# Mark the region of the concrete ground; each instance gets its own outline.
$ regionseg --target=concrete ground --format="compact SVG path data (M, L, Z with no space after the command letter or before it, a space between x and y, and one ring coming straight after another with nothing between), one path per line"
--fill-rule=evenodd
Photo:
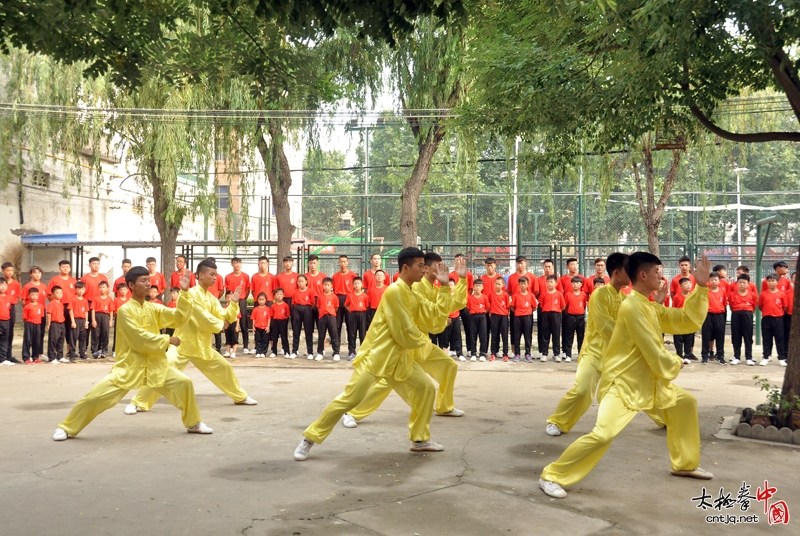
M128 417L122 413L128 398L96 419L77 437L64 442L52 442L51 434L70 409L108 370L111 364L96 361L71 365L20 365L0 368L0 401L4 423L0 446L0 494L6 498L0 512L0 533L7 535L183 534L308 536L313 535L686 534L720 533L753 534L768 523L763 504L753 501L747 514L760 514L757 526L709 526L706 515L740 514L739 508L704 511L695 506L704 486L715 499L721 487L735 498L744 480L753 496L766 479L777 491L772 500L784 500L791 511L800 511L800 449L714 439L722 419L740 406L753 406L763 400L751 377L759 373L780 384L784 368L688 365L676 382L698 397L702 441L702 466L716 475L712 483L670 476L666 434L640 413L586 479L571 488L565 500L550 499L537 488L539 473L573 440L592 429L597 408L594 404L572 432L555 438L544 434L545 420L573 381L576 363L461 363L456 390L456 406L466 411L464 418L432 418L432 438L446 447L442 453L410 453L407 437L408 409L396 394L356 429L337 428L324 444L314 446L306 462L294 462L292 455L304 429L349 380L348 362L239 358L233 363L242 385L259 403L254 407L236 406L190 365L204 421L215 430L212 436L189 435L182 428L179 412L162 400L150 412Z

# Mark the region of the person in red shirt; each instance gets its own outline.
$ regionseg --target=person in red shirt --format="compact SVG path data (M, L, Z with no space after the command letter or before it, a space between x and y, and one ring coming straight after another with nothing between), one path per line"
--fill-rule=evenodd
M448 316L447 326L443 332L434 337L438 340L432 341L445 351L449 350L449 354L461 361L466 361L463 355L463 343L461 335L461 323L460 310L450 312ZM448 284L450 288L451 294L454 294L455 282L453 279L449 279Z
M694 276L691 272L691 259L685 255L678 259L679 265L680 273L673 278L670 285L669 295L672 298L681 292L680 287L681 287L680 280L687 277L691 283L690 291L694 289L696 284L695 281Z
M749 267L745 265L741 265L737 267L735 272L737 279L740 274L745 274L749 276ZM755 284L750 277L750 282L748 286L749 290L753 290L752 291L757 297L759 294L758 290ZM734 291L736 289L732 288L729 293Z
M509 295L513 297L519 291L518 282L521 277L526 277L528 280L528 291L538 298L540 290L540 278L538 278L532 273L527 270L527 258L522 255L516 257L516 272L507 277L506 289ZM512 347L512 352L516 351L519 355L519 349L514 347L513 341L517 340L515 330L517 324L512 320L510 324Z
M181 254L176 257L176 270L171 273L169 282L170 286L170 289L175 288L180 288L180 281L187 269L187 260L185 256ZM195 274L190 272L190 288L196 285L196 278Z
M318 342L316 360L322 360L324 356L324 345L326 334L330 337L333 351L333 360L337 362L340 358L339 354L340 344L339 334L340 332L337 328L336 319L339 306L339 301L337 296L333 292L333 283L332 279L327 277L323 279L323 294L317 297L318 318L317 323ZM307 359L313 359L310 353Z
M495 283L496 279L503 279L501 275L496 272L496 259L492 257L487 257L484 262L486 273L480 277L484 283L484 287L487 291L493 293L495 288Z
M539 347L540 357L540 362L546 362L548 358L548 352L551 338L552 341L554 360L559 363L561 360L560 338L562 315L566 305L564 296L560 291L556 290L557 280L555 274L547 277L545 290L541 292L539 301L542 313L542 337L543 345Z
M247 299L251 290L250 277L242 271L242 259L234 256L231 260L233 272L225 276L224 282L226 293L229 292L233 293L237 288L241 288L241 292L239 301L240 319L240 330L242 334L242 353L246 355L250 353L249 347L249 325L248 306Z
M114 300L113 316L116 318L117 313L122 305L130 300L129 290L130 290L126 282L122 282L116 289L116 296ZM116 327L117 323L114 322L113 332L114 338L112 353L113 357L116 357L115 353L117 336Z
M528 286L529 282L527 276L522 276L518 282L519 288L518 292L511 296L510 305L510 310L512 315L512 353L508 356L515 362L519 362L522 351L520 345L520 341L524 336L525 344L525 358L526 362L532 362L531 351L532 328L533 324L533 310L538 306L538 302L534 294L528 291ZM503 361L508 361L505 357Z
M719 288L727 295L735 291L735 287L734 289L735 283L728 282L727 273L727 268L721 264L713 266L712 271L718 273L719 277ZM713 342L712 347L713 349Z
M177 308L177 302L179 298L180 287L172 287L170 290L170 301L166 305L168 308L175 309ZM171 337L172 337L174 333L174 328L169 327L164 330L164 332ZM115 298L115 313L118 309L117 304L117 300ZM116 329L114 333L116 339Z
M297 288L297 274L293 269L294 259L290 256L285 256L283 259L283 271L275 276L275 288L282 288L284 292L284 301L291 308L293 301L293 295Z
M112 314L114 313L114 301L109 294L108 283L101 282L99 286L100 294L98 298L92 303L91 310L93 335L92 336L92 354L95 359L107 358L110 329L114 326Z
M356 353L356 336L362 345L363 344L367 329L367 311L369 304L369 298L367 293L363 291L363 282L361 277L355 277L353 280L353 291L347 297L345 301L345 307L349 316L348 325L348 361L352 361L355 357Z
M310 290L315 298L323 293L323 280L328 276L319 270L319 258L315 253L308 256L308 266L309 270L305 275L308 285L309 290Z
M160 300L158 296L158 292L156 288L154 287L150 287L147 298L147 302L148 301L154 304L160 305L164 305L163 301Z
M742 343L744 340L746 364L750 366L755 365L752 354L753 334L753 316L758 300L755 291L750 288L750 279L748 274L740 274L737 278L735 290L728 294L728 301L731 311L731 338L734 354L730 364L735 365L740 363Z
M298 287L294 294L293 303L291 310L293 335L292 354L284 356L292 359L296 358L299 348L301 333L305 333L307 352L307 356L313 356L314 309L316 302L316 296L314 292L308 285L308 278L304 275L297 275L297 282Z
M40 293L39 289L33 287L28 290L26 297L27 302L23 308L23 320L24 324L23 339L23 347L22 352L23 360L26 364L41 363L41 358L43 354L42 339L41 333L42 329L42 318L46 307L38 302Z
M151 287L156 287L158 290L158 296L161 296L167 288L167 284L165 276L163 274L156 271L156 260L153 256L146 259L146 267L148 270L150 278Z
M80 282L85 283L85 298L91 306L91 302L99 296L99 285L101 281L105 281L108 285L108 281L107 277L99 272L100 266L100 259L97 257L91 257L89 261L90 272L81 277Z
M367 328L368 330L376 312L385 291L387 287L385 283L386 275L383 270L378 270L375 274L375 279L374 283L368 292L369 307L367 313Z
M346 297L353 291L353 281L357 274L349 270L349 259L347 255L340 255L338 260L339 270L331 276L333 287L333 291L339 301L339 308L337 312L337 332L340 338L343 324L347 324L347 332L349 333L350 322L349 315L345 306ZM348 340L348 347L351 345Z
M35 265L30 267L29 271L30 281L23 286L20 296L24 307L30 303L29 293L34 289L38 289L38 302L41 306L42 318L40 325L45 324L47 286L41 282L42 272L41 268ZM34 360L38 357L40 363L43 356L44 342L44 329L40 328L38 332L40 336L38 347L42 350L40 355L34 356Z
M364 290L367 292L375 285L375 275L381 268L382 260L379 253L373 253L370 257L371 268L364 272L362 277Z
M488 279L492 282L493 290L489 297L490 306L489 311L489 322L491 353L489 360L493 361L498 357L502 357L504 361L508 361L508 348L509 314L510 296L504 291L504 282L502 277L496 277ZM500 343L502 339L502 353L500 353ZM484 275L482 279L487 278Z
M21 287L15 277L15 269L13 263L5 262L2 266L3 277L7 284L6 296L10 305L9 320L9 327L7 337L8 357L17 362L16 358L12 358L13 333L16 320L16 305L20 299Z
M483 289L484 285L482 279L478 279L473 281L473 290L467 299L467 307L469 311L471 324L470 336L472 337L471 346L477 350L469 359L474 362L478 359L477 354L481 362L486 361L486 355L488 355L488 315L490 308L490 302L488 296L483 294ZM478 340L480 345L478 348Z
M5 365L14 365L20 363L10 355L11 349L8 343L8 334L12 309L11 303L7 294L8 283L4 278L0 278L0 364Z
M777 351L779 363L783 366L787 366L784 352L783 329L783 318L788 307L786 294L778 289L779 275L771 274L766 277L767 289L759 295L758 306L762 314L762 320L761 324L763 357L759 365L764 366L769 364L774 339L775 346Z
M127 289L128 288L125 281L125 276L132 266L131 260L126 258L122 260L121 267L123 273L121 277L117 278L114 282L112 289L115 293L116 298L116 289L120 288L120 285Z
M572 291L572 281L574 277L580 277L583 286L584 277L578 273L578 259L573 257L566 260L567 274L560 276L556 289L564 295Z
M773 268L777 279L777 285L776 287L778 291L783 292L791 288L792 284L790 279L788 276L788 264L784 261L778 261L773 264ZM762 281L761 290L762 293L768 290L768 282L766 278Z
M222 330L225 332L225 338L226 350L222 357L234 359L236 356L236 352L238 344L238 334L241 328L240 327L241 312L237 313L236 322L230 322L227 327ZM235 291L225 290L225 309L231 305L231 297Z
M724 340L726 319L727 303L727 297L725 292L720 286L720 275L716 272L711 272L708 282L709 291L708 296L709 302L707 315L701 330L701 350L702 364L707 364L710 357L718 360L721 365L728 364L724 358ZM716 342L716 355L711 348L710 344L712 340Z
M475 344L477 337L472 328L473 323L471 320L468 306L459 311L461 322L463 326L467 344L467 356L476 357L478 353ZM471 294L473 287L474 278L471 272L467 271L466 275L467 283L467 295ZM454 280L457 285L460 279L455 269L449 273L449 278ZM441 270L446 271L446 264L441 257L437 255L438 260L436 262L441 265ZM459 259L466 259L462 253L458 253L454 256L454 260ZM438 280L435 286L439 286Z
M595 258L594 264L595 274L585 277L583 290L589 297L596 288L600 288L595 285L595 280L599 278L604 281L603 286L609 283L610 279L606 274L605 276L606 263L604 258Z
M283 289L276 288L273 294L274 300L271 309L272 322L270 331L272 347L270 357L276 357L278 350L278 338L280 337L281 343L285 357L290 356L290 349L288 337L288 325L291 313L289 305L283 299Z
M399 279L400 275L400 274L399 270L398 272L395 272L392 278L392 282L394 283L395 282Z
M68 305L68 310L71 335L69 337L71 344L69 348L69 361L74 364L79 356L82 361L87 359L86 353L88 340L87 319L90 309L90 304L85 295L88 286L80 280L76 285L76 295Z
M275 286L275 276L269 272L269 260L265 255L258 258L258 272L251 276L250 285L253 297L257 297L259 294L264 293L266 298L266 306L271 306L273 299L273 294Z
M571 361L573 341L577 334L577 348L579 354L582 347L584 338L586 323L585 315L588 297L584 291L585 281L581 276L576 276L572 278L571 287L564 297L566 305L564 317L564 325L562 341L562 347L565 361L569 362Z
M63 312L62 316L66 319L68 316L68 304L75 295L75 287L77 280L71 276L71 263L67 260L63 260L59 262L59 273L50 280L47 289L47 298L52 301L52 290L55 286L59 286L62 291L62 297L60 301L63 307ZM68 352L70 346L69 335L65 330L65 342Z
M684 364L689 364L691 360L698 360L693 353L693 349L695 340L695 333L687 334L674 334L673 338L676 354L682 359ZM672 308L683 308L686 298L690 293L693 287L693 281L687 277L684 277L679 280L679 292L672 297Z
M608 282L604 279L600 278L595 278L593 281L593 289L596 290L604 286L610 282L610 278Z
M784 337L784 355L788 357L788 348L790 337L790 333L793 309L794 295L794 288L796 284L797 272L794 272L791 277L791 285L785 292L787 303L787 310L783 317Z
M542 293L546 291L547 283L547 278L551 275L555 275L554 263L552 259L545 259L542 263L543 273L544 275L537 277L537 283L538 291L533 292L538 301ZM540 348L544 346L542 326L541 302L539 300L537 308L537 339L538 347ZM513 331L513 324L512 326L512 333Z
M271 317L272 314L271 307L267 305L267 298L266 293L262 291L256 297L257 303L252 312L251 318L255 333L255 358L265 358L269 347L269 336Z
M46 316L47 320L46 330L48 333L48 357L50 363L69 362L63 355L65 336L65 323L64 306L61 302L64 293L60 286L54 285L49 287L48 291L52 300L48 303Z

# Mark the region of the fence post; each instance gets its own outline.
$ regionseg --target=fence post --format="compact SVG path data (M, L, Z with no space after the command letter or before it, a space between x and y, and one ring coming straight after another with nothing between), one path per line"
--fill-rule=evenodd
M762 262L764 251L765 250L772 224L778 221L777 215L771 215L756 222L757 229L756 270L756 287L758 293L762 278ZM756 344L761 344L761 311L756 307L755 315L756 329Z

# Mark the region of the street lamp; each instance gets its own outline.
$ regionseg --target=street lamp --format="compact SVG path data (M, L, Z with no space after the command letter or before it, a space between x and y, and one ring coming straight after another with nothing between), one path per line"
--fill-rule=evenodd
M369 204L369 132L372 130L386 129L385 118L379 117L376 121L376 125L366 125L360 126L357 119L352 119L345 124L345 132L361 131L365 131L365 165L364 169L365 173L364 184L364 219L365 237L364 242L371 242L371 232Z
M741 174L749 172L749 168L737 167L733 169L733 170L737 178L737 233L738 249L739 265L743 263L742 256L742 233L741 210L741 185L740 178Z
M446 238L447 250L450 254L450 221L451 217L455 216L457 214L453 211L440 211L441 215L446 218Z

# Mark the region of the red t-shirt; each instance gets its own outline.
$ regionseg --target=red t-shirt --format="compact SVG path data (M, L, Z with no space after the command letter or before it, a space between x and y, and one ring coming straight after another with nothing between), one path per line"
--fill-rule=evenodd
M272 315L272 311L269 306L263 305L265 306L257 306L253 308L250 318L252 319L253 324L255 328L260 329L267 329L269 326L269 322Z
M74 318L79 319L86 319L89 308L89 303L85 296L81 299L76 296L69 302L68 306L68 310L72 311Z
M571 280L573 276L568 274L561 276L558 282L556 289L561 292L565 295L572 290L572 284ZM581 278L581 289L585 283L586 279L580 274L575 275Z
M484 283L484 290L489 293L494 293L495 287L495 280L499 278L503 281L502 277L499 273L495 272L493 276L486 274L482 274L481 278ZM505 287L505 281L504 283L504 289Z
M371 287L375 285L375 271L374 273L371 268L364 272L362 276L363 286L364 290L368 292Z
M312 275L309 271L305 274L308 283L308 287L311 291L315 297L323 294L323 285L322 283L323 279L327 277L325 273L319 271L316 275Z
M240 300L247 299L250 289L250 278L246 273L242 272L239 274L231 273L225 276L224 282L225 290L227 291L234 292L240 285L242 289L240 296Z
M629 285L626 286L621 288L620 291L622 293L629 296L632 290L632 287Z
M396 282L399 278L400 274L400 272L396 272L393 276L392 278L392 282Z
M93 276L89 273L81 277L80 281L84 283L86 287L84 296L86 300L91 301L100 296L99 286L100 282L106 282L108 285L108 278L103 274L98 274L97 276Z
M519 274L515 272L509 276L507 284L507 290L509 294L513 296L519 292L519 286L518 282L520 277L525 276L529 282L527 291L535 296L539 293L541 287L539 280L535 275L530 272L526 272L523 274ZM494 287L487 287L485 281L485 288L491 288L493 293Z
M177 271L173 271L170 277L170 288L180 288L180 281L183 275L184 274ZM189 272L190 274L190 279L189 288L196 286L196 277L193 272ZM184 272L189 271L185 267Z
M19 283L16 279L12 278L11 281L7 280L7 285L6 296L12 306L15 305L19 301L21 293L21 287Z
M7 295L2 295L4 296L0 296L0 321L10 320L10 314L12 305ZM63 309L62 312L63 315Z
M713 292L710 288L708 294L709 298L709 302L708 313L717 314L726 312L727 302L727 296L723 289L719 288L717 292Z
M490 306L490 302L488 296L481 294L478 298L473 294L469 294L467 300L467 307L471 315L472 314L484 314L489 312Z
M787 276L782 276L778 279L777 290L783 292L791 288L791 281ZM762 280L761 291L762 293L768 291L767 279Z
M591 295L591 293L595 290L594 281L597 277L595 273L594 275L584 278L583 290L587 295ZM610 277L603 274L602 278L605 282L606 286L610 281Z
M318 301L317 305L319 312L319 319L327 315L336 317L339 304L339 299L335 294L331 293L332 294L323 294L317 297Z
M46 289L46 285L40 281L38 284L34 284L32 281L27 283L22 287L20 295L23 305L27 305L30 303L30 299L29 294L31 289L36 288L39 292L39 296L38 300L39 304L44 304L47 294ZM43 309L43 315L45 314L44 307Z
M567 313L571 315L584 315L586 310L587 300L587 294L581 290L577 295L572 291L571 291L564 295L565 301L567 305Z
M686 276L679 274L672 279L669 289L669 295L676 295L681 293L680 285L679 282L681 278L687 277L691 280L691 287L690 291L695 289L696 283L693 273Z
M174 301L170 301L165 305L169 308L171 308L175 309L177 305L178 304ZM115 300L115 307L116 305L116 298Z
M537 284L538 286L536 294L538 300L539 296L547 291L547 276L544 275L537 278ZM556 291L558 288L558 280L556 283ZM529 285L529 291L531 291L531 287Z
M683 308L685 301L688 296L689 295L685 296L683 294L679 292L679 293L672 297L672 307L675 308Z
M284 320L290 318L290 308L287 302L282 302L280 303L273 303L272 308L272 317L276 320Z
M787 302L788 308L786 314L791 315L793 314L794 291L794 288L790 287L785 293L787 300L788 304Z
M99 297L91 303L91 309L98 313L102 313L111 314L114 310L114 299L109 296L104 297Z
M347 295L351 293L353 289L352 283L354 278L358 276L356 273L348 270L346 273L337 272L332 275L333 289L334 294L341 295Z
M130 296L129 294L124 297L123 299L121 296L115 298L114 301L114 312L115 312L119 311L120 307L126 303L130 300Z
M471 294L473 288L474 282L474 277L472 273L468 270L466 273L467 285L467 292ZM449 278L454 280L455 283L459 283L460 278L455 270L449 273ZM483 287L486 288L488 287Z
M64 309L63 304L59 301L53 300L48 303L47 308L47 314L49 314L51 322L60 323L64 323L65 319L64 314Z
M488 295L490 304L489 312L493 315L508 316L509 313L510 297L505 291L501 291L500 294L493 292Z
M744 295L740 295L737 288L735 292L728 294L728 302L732 311L747 311L754 312L759 299L754 292L748 289Z
M296 290L292 299L292 304L293 306L297 305L312 306L315 304L315 294L309 289L307 288L303 291L298 289Z
M124 284L126 285L125 277L121 276L114 281L113 287L110 291L116 296L118 289L119 284Z
M150 281L151 287L156 287L158 290L158 294L162 294L167 287L166 283L166 279L164 275L158 272L153 273L155 274L150 274Z
M784 292L778 291L774 292L766 291L759 296L758 305L764 317L782 317L784 314L788 304L787 305L786 295Z
M285 273L287 272L281 272L275 276L275 287L273 290L273 294L275 289L279 288L283 289L285 298L292 299L297 287L297 273L295 272Z
M671 300L670 299L669 295L666 295L663 303L661 304L665 307L670 307ZM649 297L649 301L654 302L655 302L654 293L650 293L652 294Z
M752 292L757 298L759 294L756 285L752 282L748 282L748 290ZM737 282L730 282L728 295L738 292L738 286Z
M533 310L537 307L538 303L536 298L532 292L529 291L524 295L518 292L512 296L510 306L513 310L514 316L525 316L533 314Z
M254 300L257 300L257 298L260 293L264 293L268 302L273 301L273 296L275 280L275 276L268 272L264 275L257 273L251 277L250 283Z
M366 311L369 304L369 299L368 294L362 291L361 294L356 294L354 291L347 295L345 302L345 306L348 307L350 312L361 312Z
M47 298L52 300L52 290L54 286L60 286L63 292L61 302L68 303L75 295L75 285L78 281L70 275L67 279L63 279L60 274L53 277L50 281L47 287Z
M378 308L384 292L385 292L387 287L385 284L381 287L373 286L369 289L368 293L369 303L369 308L375 310Z
M542 291L539 301L543 312L561 312L566 305L564 296L561 292L557 291L550 293L546 291Z
M220 274L216 274L216 278L214 286L209 288L208 291L217 298L221 298L224 294L224 282L222 277Z
M38 303L28 303L23 309L23 313L22 317L24 322L39 325L42 323L42 318L45 313L45 308L42 304Z
M153 298L148 301L152 304L164 305L162 301L157 298Z

